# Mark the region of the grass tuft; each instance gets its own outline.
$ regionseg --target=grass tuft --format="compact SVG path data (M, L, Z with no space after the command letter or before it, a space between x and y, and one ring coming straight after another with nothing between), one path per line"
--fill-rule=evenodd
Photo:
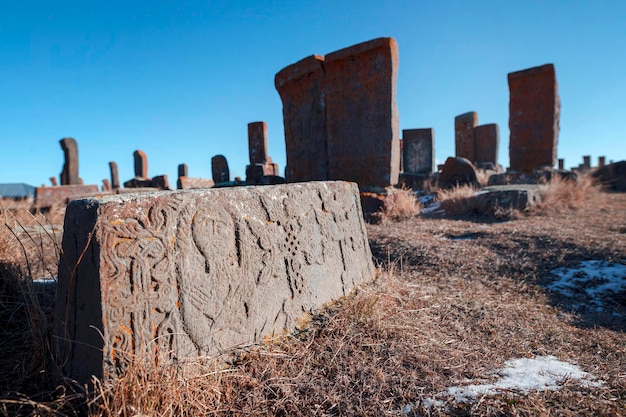
M412 190L403 188L404 189L395 190L385 197L384 204L382 211L383 218L399 221L406 220L420 214L420 205Z

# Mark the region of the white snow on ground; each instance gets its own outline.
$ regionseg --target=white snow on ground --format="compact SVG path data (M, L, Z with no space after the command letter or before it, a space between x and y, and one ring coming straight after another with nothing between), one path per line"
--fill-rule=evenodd
M573 306L579 308L582 304L594 308L598 311L602 311L603 298L609 295L615 295L626 290L626 265L597 260L588 260L580 263L577 268L559 268L550 272L558 276L558 279L548 285L549 289L571 298L583 298L582 302Z
M532 359L528 358L514 359L507 361L504 368L495 372L499 377L494 383L475 384L449 387L437 397L452 397L456 403L464 403L473 402L480 397L486 395L497 395L507 391L517 391L526 394L532 391L558 390L565 381L576 380L580 386L601 386L602 382L597 380L589 374L581 370L578 366L559 360L553 356L539 356ZM444 406L444 401L426 397L421 403L428 408ZM407 415L413 407L409 405L402 408L402 412Z

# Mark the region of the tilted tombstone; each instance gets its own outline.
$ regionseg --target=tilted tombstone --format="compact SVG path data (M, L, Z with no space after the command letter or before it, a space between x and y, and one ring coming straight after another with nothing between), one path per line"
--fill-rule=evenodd
M118 169L117 163L113 161L109 162L111 181L111 185L112 189L119 189L120 185Z
M328 173L330 179L340 179L354 181L363 187L384 187L398 183L400 160L399 143L399 125L396 98L396 88L398 65L398 49L396 41L392 38L379 38L327 54L324 62L327 89L326 100L328 148Z
M486 163L491 163L495 165L497 164L498 157L499 141L500 141L499 128L497 124L487 124L474 127L475 145L475 161L477 164Z
M560 102L555 71L553 63L507 74L510 93L509 112L509 120L510 136L509 153L511 170L528 172L543 167L553 167L556 162L559 128Z
M76 139L72 138L64 138L60 140L60 144L64 152L64 165L60 176L61 178L61 185L80 185L81 181L79 177L78 152Z
M287 164L285 171L285 179L289 182L324 180L328 178L328 161L326 117L326 85L324 63L324 57L319 55L312 55L286 67L275 75L275 86L282 100Z
M215 183L224 183L230 181L230 175L228 163L226 157L222 155L214 155L211 160L212 174L212 178Z
M403 130L403 167L405 173L420 174L429 174L433 172L435 166L434 137L434 129L429 128L423 129L413 129Z
M60 263L56 305L55 340L65 376L86 384L93 375L107 381L124 372L131 357L147 365L186 366L189 372L201 372L193 361L244 344L263 342L265 338L292 332L302 318L335 299L348 295L354 286L373 279L375 273L366 233L357 185L345 182L310 182L275 186L165 192L113 196L75 201L67 207L63 238L64 262Z
M455 117L455 156L464 158L473 163L476 161L476 144L474 132L475 127L478 125L478 116L476 112L468 112Z

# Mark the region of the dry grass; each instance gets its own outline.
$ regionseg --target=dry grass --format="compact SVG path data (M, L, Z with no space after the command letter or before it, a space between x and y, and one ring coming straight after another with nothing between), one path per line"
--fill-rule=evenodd
M594 205L598 204L605 194L602 192L600 187L589 174L582 174L575 180L564 179L556 174L548 183L540 185L540 190L541 202L536 209L541 212L561 212L567 210L576 210L590 205Z
M269 344L238 351L229 361L203 365L201 376L186 379L172 367L146 369L136 368L111 384L96 384L95 393L87 395L65 389L50 390L43 381L15 386L0 397L0 415L180 416L213 415L341 416L404 415L446 415L524 416L545 415L622 415L626 405L626 309L621 293L607 312L578 311L543 286L550 280L550 269L574 265L581 260L596 259L623 263L626 258L626 194L607 194L594 205L584 204L573 210L545 211L543 216L525 216L510 222L484 223L482 217L468 217L461 220L410 218L406 220L367 226L372 249L382 272L376 282L318 314L304 331ZM442 394L446 388L470 380L488 378L509 359L547 354L575 364L605 381L602 387L584 388L569 380L561 390L523 394L512 391L483 398L472 404L461 404ZM444 400L446 407L430 409L426 406L428 397ZM17 358L15 368L25 367L27 358ZM31 314L21 309L14 316ZM29 395L16 395L18 390Z
M384 218L390 219L395 221L406 220L419 214L420 210L420 206L412 190L403 188L404 189L395 190L385 197L382 213Z

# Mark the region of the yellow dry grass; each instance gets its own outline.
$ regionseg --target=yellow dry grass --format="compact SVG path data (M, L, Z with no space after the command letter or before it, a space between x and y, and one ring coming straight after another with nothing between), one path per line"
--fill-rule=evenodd
M418 215L420 211L420 206L412 190L402 188L404 189L395 190L385 197L383 209L383 217L389 219L396 221L405 220Z

